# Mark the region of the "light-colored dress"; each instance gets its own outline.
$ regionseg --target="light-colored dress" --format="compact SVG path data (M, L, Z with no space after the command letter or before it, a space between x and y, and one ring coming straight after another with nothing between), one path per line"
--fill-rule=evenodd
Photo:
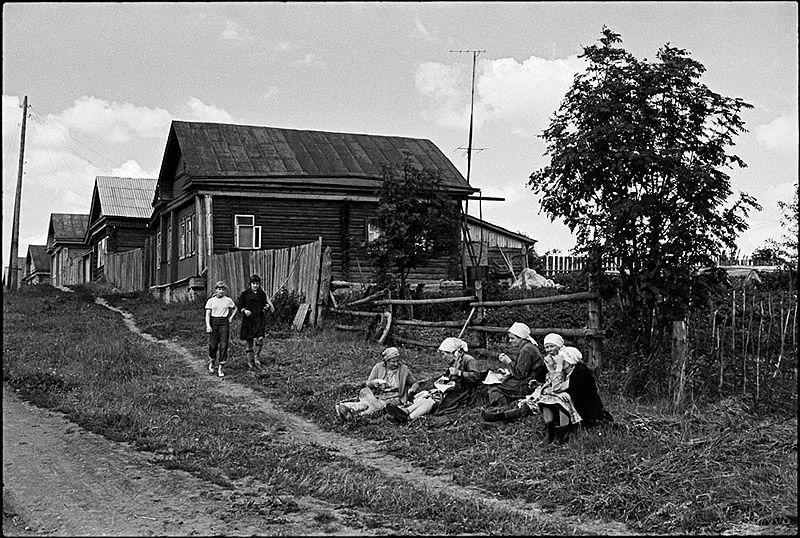
M569 385L569 378L575 364L580 358L580 353L576 348L565 346L554 356L548 355L544 357L547 373L544 384L538 386L534 392L524 400L525 404L534 411L538 411L538 405L558 405L568 414L573 424L580 422L582 418L574 407L571 397L567 392Z

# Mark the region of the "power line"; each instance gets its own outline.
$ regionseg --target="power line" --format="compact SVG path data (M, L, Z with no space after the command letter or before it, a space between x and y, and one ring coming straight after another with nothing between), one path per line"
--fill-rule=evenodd
M48 125L62 132L70 140L75 144L93 153L105 161L112 166L116 166L116 162L105 154L78 140L70 134L69 129L46 116L42 116L35 108L33 111L34 117L43 127ZM101 169L105 168L92 160L82 153L73 145L69 147L80 157L96 167Z

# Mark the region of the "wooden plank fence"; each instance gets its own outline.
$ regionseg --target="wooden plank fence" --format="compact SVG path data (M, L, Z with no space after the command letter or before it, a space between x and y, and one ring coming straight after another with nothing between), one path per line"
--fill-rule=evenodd
M268 250L238 251L210 256L208 260L207 289L212 289L216 282L222 280L228 285L228 294L235 300L243 290L249 286L249 279L252 274L258 274L262 280L262 287L269 297L273 297L282 288L297 292L301 301L309 305L310 323L315 325L318 314L317 308L319 295L322 254L322 242L321 238L314 242L289 248Z
M586 263L586 256L550 255L549 254L542 257L543 266L543 274L549 277L557 274L561 274L579 271L583 269ZM738 258L735 259L731 258L717 257L716 264L721 267L769 265L765 261L748 257ZM608 259L603 261L603 269L607 272L618 272L619 268L619 259Z
M123 292L139 291L145 289L144 274L144 250L140 248L120 253L110 253L106 255L104 271L107 283L112 286Z

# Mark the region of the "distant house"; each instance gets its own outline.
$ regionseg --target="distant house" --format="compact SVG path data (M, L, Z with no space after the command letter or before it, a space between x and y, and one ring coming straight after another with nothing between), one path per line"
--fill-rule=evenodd
M369 279L372 271L366 249L367 244L377 231L373 224L384 165L400 165L407 157L412 164L442 174L444 191L458 203L474 191L444 154L430 140L400 137L284 129L268 127L174 121L170 129L153 202L154 210L151 225L154 241L150 281L156 285L182 285L194 276L203 275L210 255L242 250L283 248L321 239L332 251L334 279L356 280ZM457 252L441 257L410 275L410 279L459 279L461 270ZM460 222L453 222L453 234L459 235Z
M513 279L509 264L513 267L514 276L518 276L523 269L530 267L530 258L535 255L534 248L537 240L530 238L523 234L517 233L467 214L466 221L472 252L476 257L480 256L480 265L488 265L490 278L497 279ZM465 265L472 265L469 250L464 248ZM468 241L465 235L463 244L467 245Z
M144 249L149 233L148 227L152 211L152 202L157 182L157 179L96 176L85 239L85 243L88 250L84 256L84 271L91 281L97 281L104 276L106 254L123 252L138 248Z
M85 239L89 218L89 214L74 214L52 213L48 228L47 252L51 260L51 283L55 286L87 282L90 273L85 270L82 261L83 255L89 251L85 243Z
M17 262L16 273L17 271L16 287L17 289L22 285L25 272L25 257L17 257ZM9 266L4 266L3 271L3 287L5 288L9 280L10 275Z
M50 283L50 278L51 258L47 253L47 249L46 245L29 245L24 265L25 269L23 279L26 284L33 285Z

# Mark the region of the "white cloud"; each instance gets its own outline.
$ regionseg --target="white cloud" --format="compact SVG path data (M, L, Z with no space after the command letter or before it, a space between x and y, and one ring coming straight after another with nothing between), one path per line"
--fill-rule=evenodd
M158 171L147 171L143 169L139 163L131 159L111 171L112 176L120 177L143 178L158 178Z
M251 32L234 21L227 20L226 23L225 28L220 34L220 38L227 41L252 41L254 38Z
M564 59L549 60L533 56L522 62L509 58L479 61L476 69L475 108L474 120L476 126L493 121L508 123L511 133L515 129L541 131L552 113L556 110L571 84L575 74L584 68L584 62L575 56ZM424 114L443 126L461 128L469 113L470 99L471 70L463 64L455 65L427 62L417 68L416 81L418 91L431 101Z
M95 134L102 133L105 141L117 144L126 143L135 137L146 137L159 138L165 136L171 119L170 113L164 109L138 106L125 102L120 103L107 101L89 96L83 96L74 102L73 106L56 115L49 115L43 122L57 130L60 126L68 132L73 131L83 134Z
M234 121L231 114L213 104L208 105L204 103L199 99L194 97L190 97L187 104L180 108L180 115L185 119L191 121L217 122L226 123L231 123Z
M414 28L409 35L410 38L415 39L421 40L430 43L440 43L441 39L432 32L427 29L419 20L414 20Z
M768 124L756 126L753 131L758 142L766 148L770 150L781 151L787 150L792 151L797 151L798 143L798 118L796 113L793 115L784 115L777 118Z

